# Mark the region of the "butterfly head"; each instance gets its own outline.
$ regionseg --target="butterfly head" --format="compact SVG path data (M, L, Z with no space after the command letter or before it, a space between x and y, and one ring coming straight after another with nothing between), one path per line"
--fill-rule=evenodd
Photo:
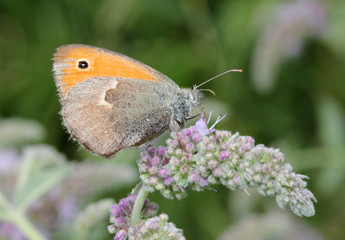
M184 126L185 121L189 119L192 115L192 111L195 106L199 105L202 96L199 90L197 89L190 89L184 88L176 95L171 104L172 114L172 120L170 125L170 129L172 130L176 129L176 122L179 128L180 128Z

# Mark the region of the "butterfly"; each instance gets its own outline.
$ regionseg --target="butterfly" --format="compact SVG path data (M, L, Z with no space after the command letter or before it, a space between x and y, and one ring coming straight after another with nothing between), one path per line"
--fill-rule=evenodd
M172 80L158 71L136 60L116 52L92 46L77 44L60 46L54 56L53 71L62 107L61 114L63 118L63 123L72 137L80 143L82 147L94 154L107 158L111 158L122 149L141 146L164 133L168 129L175 130L183 126L185 121L193 117L192 112L193 108L199 104L201 97L200 91L195 87L191 89L181 88Z

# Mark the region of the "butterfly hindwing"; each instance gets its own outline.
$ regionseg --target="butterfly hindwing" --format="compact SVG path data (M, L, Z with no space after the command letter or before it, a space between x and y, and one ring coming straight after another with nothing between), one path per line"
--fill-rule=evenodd
M100 77L86 80L78 84L69 90L64 102L62 113L65 125L73 137L87 149L104 157L110 157L120 150L126 147L134 147L139 146L156 137L168 129L172 114L169 104L174 96L176 89L170 87L170 85L163 83L153 85L143 80L128 78L116 78Z

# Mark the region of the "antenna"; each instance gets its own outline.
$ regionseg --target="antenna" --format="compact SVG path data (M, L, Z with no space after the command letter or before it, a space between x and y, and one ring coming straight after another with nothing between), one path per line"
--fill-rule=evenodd
M209 82L217 78L230 72L242 72L242 70L240 69L230 69L232 70L228 70L220 74L215 76L216 77L213 77L198 85L193 88L196 89L201 86L204 85L204 84Z

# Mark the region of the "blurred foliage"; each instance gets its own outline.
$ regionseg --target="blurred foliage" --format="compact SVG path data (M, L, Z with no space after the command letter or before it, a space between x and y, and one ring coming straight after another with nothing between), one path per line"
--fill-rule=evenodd
M19 117L35 120L42 124L46 130L45 143L55 146L70 159L81 159L91 156L71 141L61 125L60 108L51 69L53 53L59 45L74 43L89 44L117 51L144 62L170 77L182 87L190 87L194 84L198 84L228 69L240 68L244 70L242 74L232 73L204 85L216 92L216 97L205 92L205 112L213 111L216 116L219 108L230 115L217 126L255 137L257 143L280 148L297 172L310 176L309 186L318 200L315 217L299 220L312 224L326 239L339 239L344 236L345 209L342 205L345 199L344 185L345 181L345 114L344 108L345 102L345 2L341 0L326 1L308 0L285 1L281 0L246 1L226 0L158 0L59 0L0 0L0 118ZM218 193L212 192L192 193L182 201L165 200L159 194L153 194L152 198L177 226L183 229L188 239L214 239L246 214L247 209L241 214L235 211L224 211L228 206L228 191L220 188ZM247 207L253 212L259 212L276 206L261 197L251 197ZM134 162L138 152L134 150L126 150L111 161ZM271 85L266 88L258 80L268 80L261 76L270 76Z
M106 219L109 219L109 208L114 203L114 199L103 199L95 203L96 200L109 192L114 196L122 196L118 191L138 181L134 167L107 160L74 162L68 161L65 156L57 151L54 147L43 144L29 144L36 141L42 133L42 126L35 122L17 118L13 119L0 120L0 234L0 239L23 240L27 239L42 240L42 235L47 239L61 238L88 239L100 238L107 236L106 225ZM4 126L8 127L4 135Z

